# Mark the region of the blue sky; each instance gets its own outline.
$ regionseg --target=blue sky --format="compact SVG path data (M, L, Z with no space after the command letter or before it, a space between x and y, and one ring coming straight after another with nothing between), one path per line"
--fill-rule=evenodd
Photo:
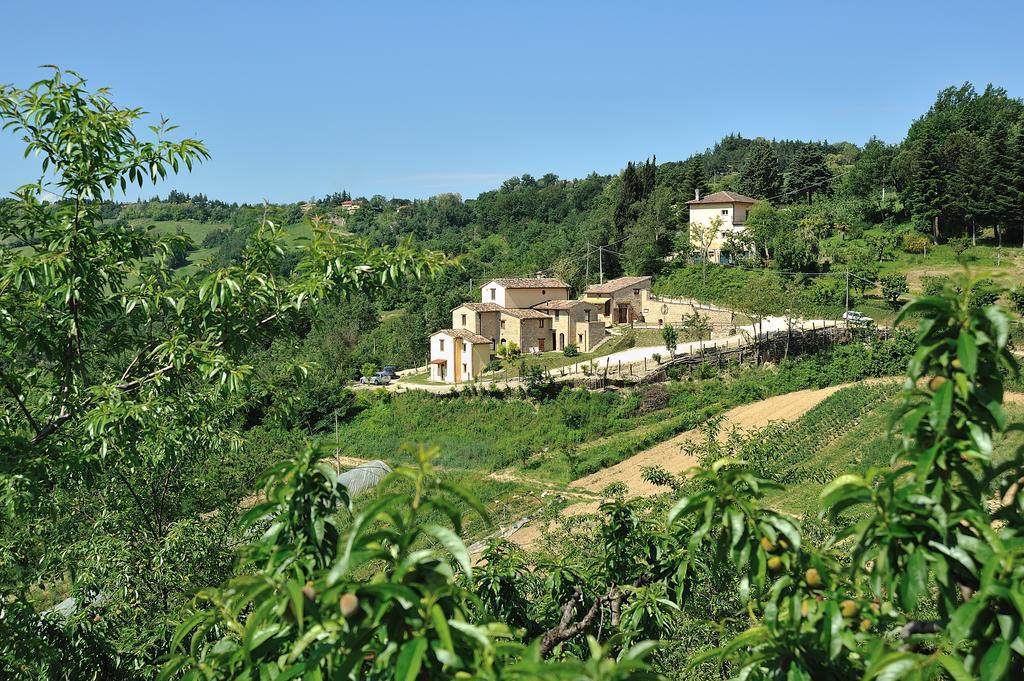
M1024 2L834 2L600 2L341 2L181 0L171 3L57 1L6 5L0 36L0 81L24 86L41 76L37 65L53 63L82 72L94 86L112 86L116 101L166 115L208 144L214 158L189 176L176 178L158 188L162 195L172 188L238 201L295 201L347 188L354 194L423 197L450 190L470 198L513 175L555 173L565 178L616 171L628 161L656 154L660 161L683 159L731 132L764 137L865 141L873 134L898 142L913 118L924 112L942 87L970 80L980 87L990 81L1024 97L1024 58L1019 41ZM0 138L0 188L5 192L34 177L36 165L20 161L21 146L7 134Z

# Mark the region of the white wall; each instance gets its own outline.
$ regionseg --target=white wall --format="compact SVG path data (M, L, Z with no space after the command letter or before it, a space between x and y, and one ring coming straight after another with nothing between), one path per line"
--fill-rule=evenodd
M463 343L462 339L455 338L438 333L431 336L430 341L430 357L432 361L436 359L447 359L444 378L441 377L441 366L434 364L430 364L430 379L436 381L455 382L455 343Z

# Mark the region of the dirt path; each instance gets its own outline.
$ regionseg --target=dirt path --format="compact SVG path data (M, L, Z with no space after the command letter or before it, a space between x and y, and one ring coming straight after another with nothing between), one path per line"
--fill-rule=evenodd
M594 494L613 482L624 482L627 486L627 497L645 496L664 492L665 488L656 486L642 479L642 469L648 466L659 465L670 473L679 473L699 463L696 459L683 453L680 448L687 443L700 441L704 436L700 429L694 429L671 438L610 467L576 480L571 486ZM723 440L733 428L747 430L764 427L773 421L794 421L831 395L850 384L848 384L819 389L809 389L777 396L734 408L725 413L719 437ZM505 536L511 541L525 548L532 548L542 536L542 531L537 522L526 522ZM582 501L563 510L565 515L577 515L596 511L599 501Z
M696 458L682 453L681 448L686 443L697 442L704 438L704 434L697 428L680 434L607 468L575 481L571 486L597 492L613 482L624 482L627 486L627 497L651 495L664 491L663 487L656 486L642 479L642 468L658 465L671 473L679 473L699 463ZM718 440L723 441L734 427L744 430L764 427L773 421L793 421L845 386L835 386L827 388L794 392L734 408L725 414Z

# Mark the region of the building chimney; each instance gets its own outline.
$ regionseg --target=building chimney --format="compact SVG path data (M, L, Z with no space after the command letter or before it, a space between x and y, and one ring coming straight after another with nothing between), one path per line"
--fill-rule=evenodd
M695 200L699 201L700 199L700 193L699 188L696 188L695 191Z

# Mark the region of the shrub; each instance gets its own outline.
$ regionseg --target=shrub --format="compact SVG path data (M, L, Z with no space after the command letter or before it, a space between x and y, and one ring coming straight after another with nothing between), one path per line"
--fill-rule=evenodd
M575 357L580 354L578 348L575 344L569 343L571 344L566 345L563 351L564 357Z
M920 254L926 253L931 242L927 236L916 232L906 232L901 239L901 248L906 252Z
M971 246L971 242L969 238L965 236L956 236L948 239L947 243L952 251L957 260L960 260L964 254Z

